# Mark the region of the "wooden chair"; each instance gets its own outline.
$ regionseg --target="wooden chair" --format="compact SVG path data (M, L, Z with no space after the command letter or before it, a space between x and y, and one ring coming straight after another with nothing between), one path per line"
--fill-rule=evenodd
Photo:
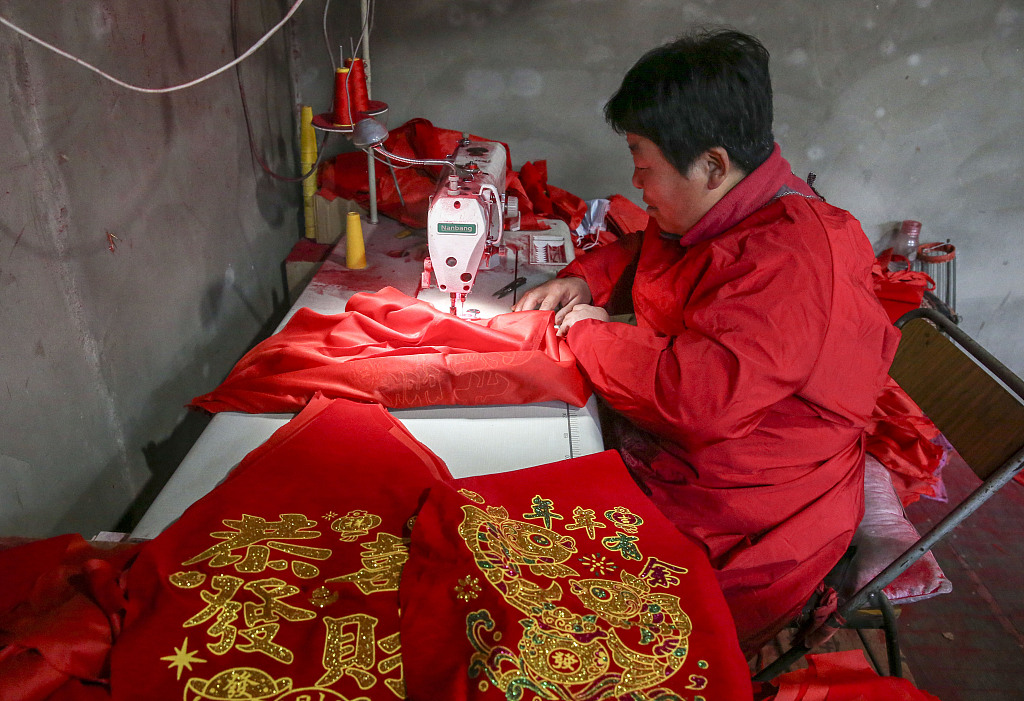
M831 627L882 627L885 631L890 676L900 676L902 660L896 628L896 612L883 590L902 574L1024 468L1024 382L942 314L933 309L916 309L904 315L895 323L904 333L889 373L939 429L983 483L956 506L940 522L857 591L838 602L838 608L826 624ZM807 641L798 636L791 648L753 677L755 681L770 681L813 648ZM858 568L857 553L851 552L836 566L830 578Z

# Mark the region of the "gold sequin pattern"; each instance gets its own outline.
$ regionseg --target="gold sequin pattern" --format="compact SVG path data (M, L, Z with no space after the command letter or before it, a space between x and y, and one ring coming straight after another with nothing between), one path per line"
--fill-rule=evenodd
M502 506L462 506L463 519L458 532L484 579L509 604L523 613L521 637L513 650L503 645L486 608L467 614L467 636L475 649L470 669L485 673L487 681L505 692L533 690L539 698L571 697L576 689L603 689L602 696L642 699L676 697L662 687L685 664L692 625L672 589L680 584L687 568L653 557L646 557L643 551L643 517L620 505L599 510L580 506L573 507L571 520L565 518L554 500L535 494L517 520ZM578 532L590 546L583 550L567 532ZM464 576L453 587L459 599L466 590ZM685 684L707 683L706 676L690 675Z

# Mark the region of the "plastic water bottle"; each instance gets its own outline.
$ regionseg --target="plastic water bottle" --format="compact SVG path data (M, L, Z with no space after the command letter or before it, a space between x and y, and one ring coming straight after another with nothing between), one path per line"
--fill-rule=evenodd
M921 228L921 222L910 220L904 220L896 236L893 249L894 255L904 256L908 261L908 263L912 263L916 260Z

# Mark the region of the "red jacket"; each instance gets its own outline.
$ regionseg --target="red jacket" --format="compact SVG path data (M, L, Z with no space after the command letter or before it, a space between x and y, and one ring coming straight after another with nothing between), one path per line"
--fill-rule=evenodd
M847 546L863 512L864 432L896 348L899 336L871 290L873 252L858 222L848 213L823 202L792 174L777 147L770 159L743 180L680 240L660 234L653 220L644 233L638 256L630 252L637 242L626 239L579 258L561 274L585 277L597 305L606 305L636 265L631 297L638 325L585 320L572 325L567 339L584 373L612 408L648 434L632 462L635 476L677 528L704 544L729 603L745 650L756 649L796 613Z

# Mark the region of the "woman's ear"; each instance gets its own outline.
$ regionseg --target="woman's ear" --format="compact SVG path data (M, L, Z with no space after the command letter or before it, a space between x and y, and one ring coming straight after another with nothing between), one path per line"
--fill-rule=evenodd
M714 189L727 185L731 188L737 182L742 179L745 174L739 172L725 148L717 146L709 149L702 154L701 158L704 162L708 180L708 189Z

